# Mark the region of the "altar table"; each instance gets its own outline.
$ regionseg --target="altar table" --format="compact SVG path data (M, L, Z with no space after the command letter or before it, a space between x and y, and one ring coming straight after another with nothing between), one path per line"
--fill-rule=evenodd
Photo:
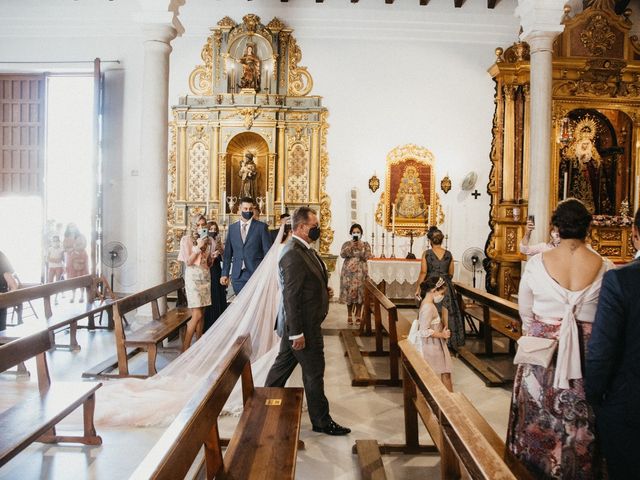
M410 299L414 301L418 278L420 273L421 263L421 259L383 258L373 258L368 261L368 273L370 278L378 285L383 284L387 297L391 299Z

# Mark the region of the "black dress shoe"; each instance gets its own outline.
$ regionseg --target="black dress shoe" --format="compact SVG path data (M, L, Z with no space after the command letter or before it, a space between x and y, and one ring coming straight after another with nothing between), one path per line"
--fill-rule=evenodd
M317 432L324 433L329 435L338 436L349 434L351 431L351 429L341 426L332 420L325 427L321 427L313 426L312 431Z

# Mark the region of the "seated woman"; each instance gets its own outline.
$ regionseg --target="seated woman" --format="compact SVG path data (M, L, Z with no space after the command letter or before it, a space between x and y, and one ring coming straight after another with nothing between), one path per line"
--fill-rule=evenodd
M432 278L442 278L446 284L444 301L437 306L439 314L442 314L442 306L446 307L448 314L448 325L451 332L451 336L448 343L450 347L455 348L464 345L465 341L464 321L458 304L452 280L454 272L454 264L451 252L442 247L444 236L441 230L436 227L430 227L427 237L431 244L432 248L425 251L422 257L421 270L418 280L418 287L416 291L416 297L421 298L421 294L420 287L425 279Z

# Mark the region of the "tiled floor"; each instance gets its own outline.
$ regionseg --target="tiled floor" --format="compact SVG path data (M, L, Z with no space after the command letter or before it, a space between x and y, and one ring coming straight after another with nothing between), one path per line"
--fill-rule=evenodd
M332 416L337 422L352 428L352 434L345 437L334 437L312 432L307 414L303 414L301 437L307 449L298 453L297 479L359 479L356 456L351 453L351 448L357 438L375 439L382 443L401 443L403 439L402 389L389 387L351 387L348 365L339 337L328 334L325 338L327 366L326 378L326 392L330 402ZM33 444L6 465L0 469L0 479L123 479L128 477L162 433L164 428L141 428L129 429L101 428L98 433L103 437L103 445L99 447ZM503 439L506 431L510 393L508 389L486 388L481 380L459 360L454 358L454 388L464 393ZM82 330L79 334L80 352L55 351L49 355L49 366L54 380L78 380L83 371L114 353L112 334L105 331L89 332ZM439 478L439 460L437 456L412 456L393 455L383 457L389 479ZM4 410L35 387L35 374L30 381L6 374L0 374L0 410ZM323 327L332 330L345 327L346 308L338 304L332 304L329 316ZM75 414L61 424L60 431L79 427L82 415ZM232 430L237 419L233 417L223 417L220 423L222 434ZM386 359L366 358L371 369L384 371ZM293 382L301 385L299 372L295 372ZM146 359L140 358L139 365L143 370L146 365ZM430 443L428 436L423 430L422 441ZM172 358L162 357L160 366ZM29 363L28 368L35 373L35 365ZM411 312L403 309L402 314L411 316Z

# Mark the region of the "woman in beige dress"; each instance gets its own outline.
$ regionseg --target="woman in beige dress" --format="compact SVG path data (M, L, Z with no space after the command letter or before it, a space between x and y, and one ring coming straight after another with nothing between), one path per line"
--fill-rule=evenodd
M191 310L192 316L187 325L183 346L183 351L190 347L192 339L195 333L196 340L202 335L204 326L204 308L211 305L211 294L210 290L211 284L210 268L214 259L211 253L211 242L209 238L206 218L202 214L197 220L195 226L190 234L185 234L181 240L178 260L185 263L184 280L188 306Z
M421 284L421 295L423 299L420 306L418 321L419 325L418 335L421 340L419 348L425 360L434 371L441 376L442 382L449 391L453 391L451 375L452 367L451 359L447 345L447 340L452 336L446 321L446 310L443 310L444 321L440 317L436 305L442 302L445 296L446 282L440 277L430 277Z

